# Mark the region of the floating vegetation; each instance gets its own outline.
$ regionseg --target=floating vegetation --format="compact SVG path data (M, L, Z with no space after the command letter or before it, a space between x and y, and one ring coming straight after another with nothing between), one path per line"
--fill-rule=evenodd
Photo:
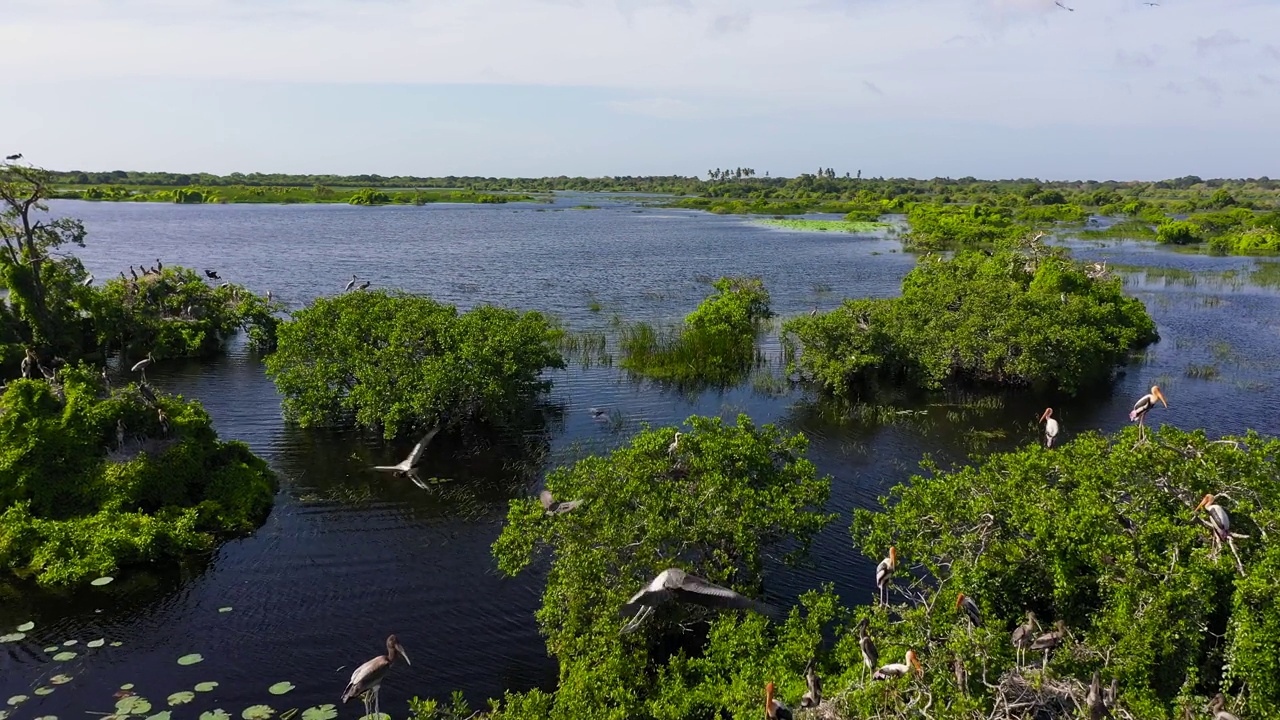
M90 582L90 585L95 586L104 586L112 582L113 582L114 578L110 576L103 576L105 577L100 577Z
M67 647L70 647L78 644L78 640L74 639L71 639L64 642L63 645Z
M1186 377L1191 378L1207 380L1211 380L1216 378L1220 375L1219 368L1215 365L1201 365L1191 364L1186 369L1184 373Z
M179 691L168 696L167 701L168 705L173 706L177 706L189 703L193 701L195 697L195 692L191 691Z
M72 680L72 676L64 674L53 675L49 680L49 682L54 685L60 685L68 683Z
M28 632L34 629L35 625L34 621L30 621L17 626L15 629L19 632Z
M865 233L874 232L888 227L886 223L842 220L791 219L763 219L752 221L756 224L779 228L792 231L815 232L830 232Z
M116 704L116 712L120 715L144 715L151 711L152 706L149 701L138 695L129 695L118 700Z
M171 720L172 715L171 711L165 710L149 716L145 720Z
M218 609L219 614L220 613L227 613L232 612L233 608L230 606L225 606L227 607L222 607Z
M199 716L199 720L230 720L230 715L225 711L221 709L216 709L204 712Z
M54 692L54 688L49 686L42 686L38 687L33 691L35 695L40 696L46 696Z
M599 301L594 300L589 303L588 308L588 312L598 313L602 311L603 307Z
M15 707L28 700L30 698L25 695L16 695L10 697L7 701L6 705Z
M267 705L255 705L245 709L242 713L243 720L267 720L275 714L275 710L271 707Z
M0 636L0 643L18 642L26 638L26 634L21 632L17 632Z
M198 692L210 692L218 687L219 683L215 681L199 682L194 686L194 690Z
M1258 261L1250 275L1250 282L1254 285L1267 288L1280 288L1280 262L1270 262Z
M65 651L55 654L52 658L54 661L63 662L71 660L77 657L77 653L70 651Z
M334 704L325 704L319 706L308 708L302 712L302 720L334 720L339 715Z
M111 648L112 647L120 647L124 644L120 641L114 641L110 643Z
M54 653L59 652L60 647L56 646L48 646L43 649L45 653Z
M120 690L128 691L134 689L135 685L131 683L127 683L120 686Z
M197 653L185 655L177 659L177 664L184 666L194 665L203 661L203 657Z
M831 285L826 283L815 283L812 287L813 292L817 295L823 295L831 293L833 289Z
M105 646L105 640L100 638L98 639L92 640L86 643L86 646L90 648L99 648Z
M274 684L268 688L268 692L274 695L282 695L291 691L296 688L292 683L285 681Z

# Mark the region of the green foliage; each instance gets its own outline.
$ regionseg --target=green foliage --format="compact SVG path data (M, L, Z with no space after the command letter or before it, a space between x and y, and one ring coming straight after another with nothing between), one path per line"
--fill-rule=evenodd
M1076 204L1063 204L1031 205L1018 208L1014 214L1014 219L1019 222L1040 224L1060 222L1066 222L1071 223L1082 222L1088 218L1090 212Z
M1280 252L1280 232L1268 227L1254 227L1213 237L1208 242L1210 249L1218 254L1249 255L1261 255L1274 254Z
M57 384L33 380L13 380L0 400L0 507L8 508L0 516L0 566L45 585L79 585L129 565L177 560L190 553L207 550L219 536L251 532L268 514L276 485L274 475L242 442L219 443L207 414L198 403L162 396L154 407L132 386L107 393L95 370L82 366L62 369Z
M119 277L108 280L94 303L94 325L101 345L111 351L123 351L128 357L140 357L150 352L156 357L207 357L221 350L225 339L238 331L245 330L255 345L266 350L274 349L278 320L272 313L282 307L239 286L227 283L217 286L207 284L195 270L181 267L163 267L159 274L143 274L136 281Z
M1168 221L1161 224L1157 227L1156 238L1158 242L1166 244L1188 244L1202 242L1203 236L1200 227L1194 223L1187 221Z
M730 384L739 380L755 361L755 338L759 321L771 316L769 295L759 278L723 277L712 283L715 291L685 318L683 327L664 331L641 322L623 329L620 345L623 354L622 367L651 378L668 381L719 384Z
M391 203L391 195L383 191L370 188L364 188L353 193L348 200L348 203L354 205L381 205Z
M560 684L557 693L509 693L494 717L526 718L642 718L707 716L709 707L738 707L748 690L721 687L723 676L753 669L736 644L749 641L756 650L768 624L763 617L724 615L712 624L713 647L722 648L716 657L700 661L692 648L673 650L668 642L682 635L674 622L690 616L655 615L631 635L618 634L625 623L617 611L629 596L667 567L677 567L751 595L757 594L765 551L780 543L801 550L832 517L818 511L827 499L830 485L803 456L807 443L803 435L787 436L772 426L756 427L743 415L731 426L717 419L692 417L675 453L668 453L675 428L645 429L627 446L606 457L592 456L548 474L546 486L558 498L584 500L583 505L567 514L548 518L536 499L513 500L503 532L493 546L500 571L513 576L531 565L544 549L552 556L542 610L536 615L550 651L560 662ZM702 684L702 693L683 698L682 688ZM801 623L794 614L785 628L797 633ZM816 632L802 638L811 652Z
M913 594L905 623L882 623L879 635L891 643L920 643L923 636L936 639L922 662L936 675L955 654L974 668L984 663L989 677L999 677L1011 664L1010 631L1030 608L1044 624L1063 619L1074 636L1074 648L1054 655L1050 673L1086 680L1094 669L1120 680L1121 704L1137 718L1173 718L1183 703L1199 704L1217 691L1247 694L1247 706L1259 717L1272 717L1280 702L1280 613L1269 599L1276 593L1280 555L1267 539L1280 529L1280 442L1256 436L1211 442L1202 434L1163 428L1147 443L1136 443L1132 428L1111 440L1091 432L1052 452L1036 447L992 457L980 466L916 477L892 490L882 511L855 510L852 535L868 557L881 558L890 544L896 546L901 563L913 568ZM1211 531L1191 511L1204 494L1227 492L1218 502L1230 512L1232 530L1250 537L1233 540L1247 576L1238 575L1231 549L1214 552ZM975 598L987 625L968 633L952 608L958 591ZM990 690L971 682L971 689L990 697ZM934 691L948 692L935 678Z
M791 230L804 231L865 233L883 229L889 226L874 221L854 220L777 219L757 220L759 224ZM863 215L857 211L849 213L849 215Z
M782 337L789 356L789 371L798 372L835 394L842 395L883 382L935 390L947 383L974 383L1011 386L1036 386L1074 393L1110 378L1113 368L1125 361L1129 352L1158 339L1154 324L1140 301L1123 295L1120 280L1093 277L1064 253L1033 241L1022 248L1008 248L992 253L965 250L950 260L927 256L904 278L901 298L847 301L833 312L791 319L783 326Z
M906 214L910 229L905 244L910 248L923 250L952 248L994 244L1015 239L1025 233L1026 228L1014 222L1011 210L992 206L977 204L966 207L920 203L910 207Z
M396 292L360 291L317 300L279 328L278 351L267 358L267 371L283 395L286 416L304 426L343 424L380 429L388 439L413 426L433 426L446 419L452 422L475 421L499 424L513 420L550 384L539 376L544 369L565 367L555 344L560 333L542 314L483 305L460 315L455 307L423 297Z

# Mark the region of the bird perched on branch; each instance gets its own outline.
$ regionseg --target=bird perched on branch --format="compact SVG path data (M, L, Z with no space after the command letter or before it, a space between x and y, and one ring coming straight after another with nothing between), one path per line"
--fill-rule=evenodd
M900 677L911 671L913 667L918 675L923 676L923 669L918 661L915 652L909 649L906 653L904 662L887 664L879 668L872 677L873 680L885 680Z
M896 568L897 563L896 556L896 547L890 546L888 557L884 558L878 565L876 569L875 582L879 592L880 603L887 606L888 600L888 587L892 574Z
M1053 408L1046 408L1039 420L1045 425L1046 448L1051 448L1059 432L1059 424L1057 420L1052 417L1053 412Z
M767 720L793 720L793 713L788 707L775 697L775 688L774 683L770 682L766 684L766 694L765 707Z
M802 697L799 703L801 707L808 708L815 708L820 705L822 700L821 689L821 678L816 674L815 660L811 659L807 664L805 674L807 690Z

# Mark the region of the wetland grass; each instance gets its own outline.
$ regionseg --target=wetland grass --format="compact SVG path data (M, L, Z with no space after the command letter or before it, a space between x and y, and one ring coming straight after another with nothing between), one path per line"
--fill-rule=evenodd
M765 219L752 221L756 224L793 231L815 232L871 233L890 227L885 223L862 221L792 218L790 219Z

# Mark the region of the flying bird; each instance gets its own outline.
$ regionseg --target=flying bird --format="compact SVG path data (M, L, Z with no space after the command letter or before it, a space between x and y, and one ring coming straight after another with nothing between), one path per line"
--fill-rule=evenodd
M1152 2L1144 2L1143 4L1147 6L1154 7L1158 7L1160 3Z
M544 509L546 515L550 516L558 514L562 514L573 510L582 504L583 500L563 501L556 501L551 492L547 490L543 490L540 495L540 501Z
M412 476L420 461L426 447L443 426L437 425L425 434L412 449L406 458L396 465L382 466L374 466L373 470L393 472L398 476Z
M6 161L15 161L20 159L24 156L20 153L16 153L18 154L14 154L6 156Z
M357 695L363 695L366 708L366 716L372 715L376 717L380 712L378 697L381 683L392 665L399 657L403 657L405 663L411 665L411 660L393 633L386 640L387 653L383 656L378 656L360 665L353 673L349 682L342 695L341 700L344 704Z
M635 630L660 607L675 602L689 603L716 609L737 609L752 610L772 617L776 611L772 606L746 597L737 592L689 574L677 568L665 569L645 587L630 598L620 611L623 616L632 616L631 620L623 627L622 632L627 633Z
M1046 408L1039 421L1045 425L1046 448L1051 448L1053 443L1059 432L1059 423L1052 416L1053 412L1052 408Z
M1062 3L1056 0L1055 1L1055 5L1067 11L1074 12L1074 9L1066 6Z

